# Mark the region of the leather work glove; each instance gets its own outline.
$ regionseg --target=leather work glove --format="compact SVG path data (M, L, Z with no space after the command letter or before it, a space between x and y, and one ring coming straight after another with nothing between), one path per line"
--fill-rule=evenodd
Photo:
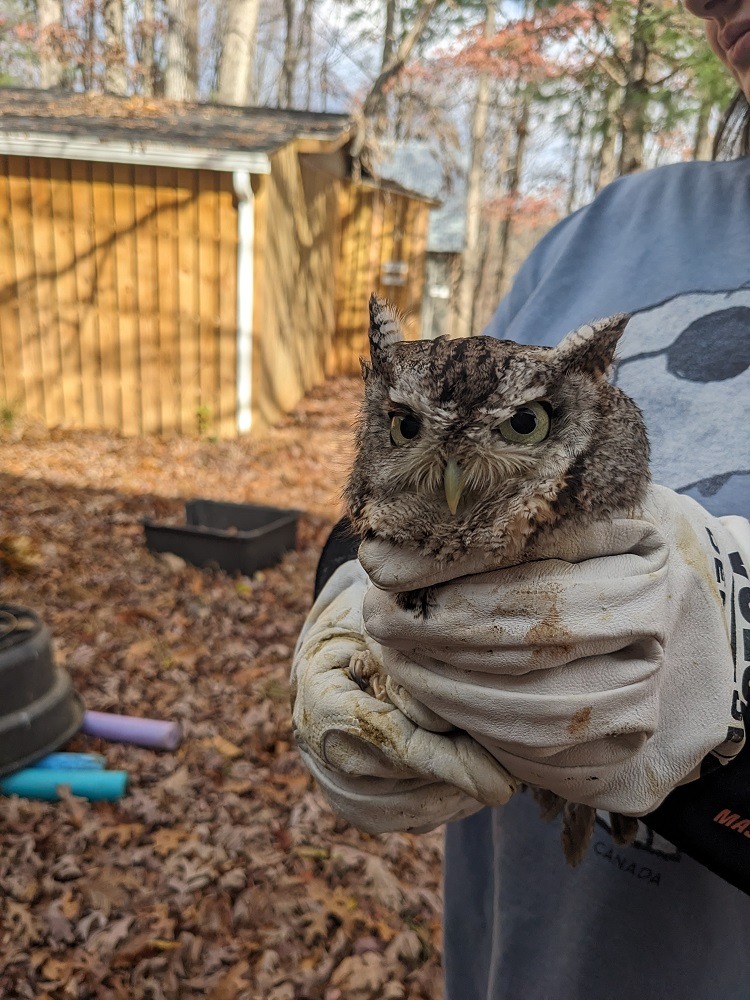
M507 802L517 785L500 764L466 733L438 734L419 728L390 703L384 703L365 693L348 674L351 657L365 650L379 662L381 648L364 634L361 605L370 583L358 562L349 561L336 570L318 597L301 632L294 655L291 678L294 735L304 760L336 811L359 828L373 833L397 830L425 831L478 810L483 804L498 805Z
M476 740L518 779L548 789L568 800L627 815L643 815L658 806L674 787L698 777L708 754L724 762L736 756L745 741L741 707L750 686L750 670L746 663L750 620L750 525L742 518L715 519L691 499L657 486L651 488L637 516L590 524L586 530L566 534L562 527L551 536L543 559L493 571L487 559L475 556L445 565L378 540L363 542L358 555L376 586L368 591L363 605L366 631L383 645L384 670L418 702ZM399 607L394 592L433 586L428 617Z

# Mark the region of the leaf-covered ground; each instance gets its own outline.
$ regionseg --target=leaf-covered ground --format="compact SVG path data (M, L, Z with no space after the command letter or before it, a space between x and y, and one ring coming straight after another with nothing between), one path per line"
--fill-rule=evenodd
M290 734L288 673L291 651L309 603L319 550L340 509L339 495L349 458L358 381L341 379L316 391L281 425L258 442L126 440L100 433L47 432L21 423L0 432L0 599L36 608L54 633L58 661L66 666L89 708L181 720L185 739L177 752L156 752L77 736L71 747L105 752L109 766L130 772L129 793L118 803L91 804L71 796L56 804L0 798L0 997L10 1000L161 1000L203 998L210 1000L395 1000L401 998L439 1000L440 989L440 835L369 837L338 821L321 799L299 761ZM144 517L175 523L184 520L183 500L197 496L302 509L297 550L251 579L198 569L146 550L141 522Z

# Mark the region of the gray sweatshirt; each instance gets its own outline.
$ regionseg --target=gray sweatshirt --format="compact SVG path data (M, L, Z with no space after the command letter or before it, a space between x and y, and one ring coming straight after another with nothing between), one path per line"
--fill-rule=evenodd
M579 324L623 310L634 314L620 345L615 380L643 409L651 440L654 481L690 495L715 515L750 515L750 439L748 413L750 394L750 158L724 163L677 164L615 181L588 206L557 225L533 251L487 329L488 334L528 344L552 345ZM501 810L485 810L448 828L446 842L445 958L448 1000L748 1000L750 996L750 899L641 824L640 837L631 849L614 846L602 815L588 855L576 870L567 869L561 852L559 824L543 824L529 794L520 794Z

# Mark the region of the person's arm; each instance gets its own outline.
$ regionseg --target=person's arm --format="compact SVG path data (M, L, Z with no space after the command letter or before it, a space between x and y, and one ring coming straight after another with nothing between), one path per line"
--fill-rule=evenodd
M674 790L657 809L643 818L645 823L680 849L735 886L750 894L750 742L728 766L723 766L715 756L705 758L700 778ZM734 653L744 705L743 715L745 732L750 730L750 604L750 567L739 553L733 561L733 575L727 589L727 600L736 610L730 628L734 637ZM750 525L746 519L733 517L728 519L744 553L750 551Z
M675 789L655 811L643 817L643 822L688 855L739 889L750 894L750 743L729 765L716 767L696 780ZM750 726L750 716L745 712L745 723Z
M749 608L750 530L743 519L715 519L692 500L656 486L639 516L595 525L581 538L555 534L549 558L494 571L477 556L439 571L433 560L409 554L380 541L364 541L358 555L376 586L364 599L366 630L384 646L384 666L392 681L437 715L472 735L520 780L550 790L568 800L643 819L692 857L747 892L750 888L750 756L743 748L745 731L742 707L748 691L750 643L743 619ZM395 595L402 589L434 586L430 615L425 619L401 608Z
M323 588L336 570L347 562L356 560L360 539L354 532L348 517L343 517L334 526L325 543L318 562L314 585L313 601L317 600Z

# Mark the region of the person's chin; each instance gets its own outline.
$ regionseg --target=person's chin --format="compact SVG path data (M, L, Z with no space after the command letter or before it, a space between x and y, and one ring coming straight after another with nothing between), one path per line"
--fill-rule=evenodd
M750 31L746 31L724 55L724 60L746 97L750 101Z

